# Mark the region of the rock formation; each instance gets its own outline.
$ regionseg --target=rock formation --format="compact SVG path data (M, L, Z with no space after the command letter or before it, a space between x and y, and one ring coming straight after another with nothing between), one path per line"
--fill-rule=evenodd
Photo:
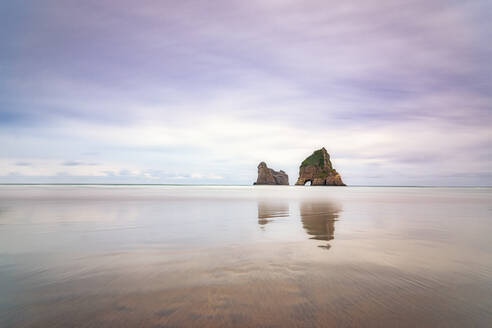
M268 168L265 162L261 162L258 166L258 176L257 181L253 184L258 185L289 185L288 179L288 175L282 170L278 171Z
M342 181L340 174L333 168L330 159L330 157L325 148L323 148L316 151L302 162L299 172L299 177L295 185L304 185L308 182L311 182L311 185L346 186Z

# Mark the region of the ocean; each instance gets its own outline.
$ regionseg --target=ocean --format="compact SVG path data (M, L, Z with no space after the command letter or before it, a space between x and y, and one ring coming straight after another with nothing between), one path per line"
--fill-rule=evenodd
M239 186L92 185L0 185L0 327L335 327L492 327L492 188Z

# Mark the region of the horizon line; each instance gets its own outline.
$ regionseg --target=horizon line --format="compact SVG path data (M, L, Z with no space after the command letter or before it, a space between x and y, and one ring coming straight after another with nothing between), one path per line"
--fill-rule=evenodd
M279 185L264 185L242 184L176 184L154 183L0 183L0 186L15 185L36 185L40 186L45 185L80 185L89 186L93 185L95 186L99 185L116 186L252 186L256 187L269 186L274 186L279 187ZM419 188L492 188L492 185L421 185L357 185L335 186L303 186L292 184L294 185L284 185L282 186L295 187L396 187Z

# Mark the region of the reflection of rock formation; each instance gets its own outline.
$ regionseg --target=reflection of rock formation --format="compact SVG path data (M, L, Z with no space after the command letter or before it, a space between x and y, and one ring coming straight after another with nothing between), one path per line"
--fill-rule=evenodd
M288 179L288 175L282 170L278 171L268 168L265 162L261 162L258 166L258 174L257 181L253 184L258 185L289 185Z
M306 202L302 203L300 207L300 214L303 227L308 235L313 236L309 239L329 241L333 239L335 230L334 224L338 217L338 213L340 212L340 207L336 204L324 201L326 202L314 202L316 203ZM320 247L330 248L329 244Z
M258 205L258 222L260 225L264 225L269 222L273 219L280 217L289 217L289 207L288 203L268 202L258 202L257 207Z

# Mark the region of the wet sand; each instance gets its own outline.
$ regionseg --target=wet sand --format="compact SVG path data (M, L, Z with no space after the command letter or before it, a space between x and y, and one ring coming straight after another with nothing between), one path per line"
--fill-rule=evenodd
M314 187L94 186L0 186L0 327L187 327L191 326L210 327L332 327L416 327L437 327L490 326L492 319L492 250L490 241L492 213L492 188L346 188Z

